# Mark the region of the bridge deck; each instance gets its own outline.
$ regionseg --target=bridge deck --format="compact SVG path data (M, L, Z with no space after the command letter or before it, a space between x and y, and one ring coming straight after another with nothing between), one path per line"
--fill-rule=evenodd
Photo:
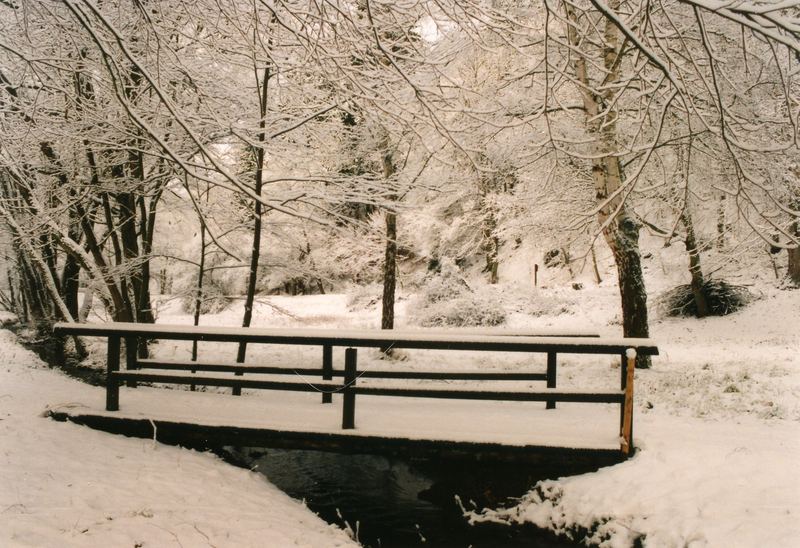
M333 405L321 405L317 393L261 392L238 398L211 392L204 393L173 390L168 398L162 389L141 386L136 390L127 390L119 412L105 412L100 399L51 408L55 419L75 421L108 431L153 438L153 426L159 440L209 446L227 444L319 449L350 453L369 452L418 456L460 455L470 458L491 458L501 460L535 460L543 454L586 455L613 460L619 459L619 438L612 433L617 430L619 419L618 405L578 404L562 403L558 409L546 410L541 402L499 402L360 396L356 430L341 430L341 400L335 395Z

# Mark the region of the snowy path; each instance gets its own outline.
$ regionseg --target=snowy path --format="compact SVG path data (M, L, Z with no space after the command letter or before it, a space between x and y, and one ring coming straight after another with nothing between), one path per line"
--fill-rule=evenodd
M0 545L7 547L124 546L215 546L219 547L276 546L332 547L354 545L341 530L323 522L302 505L263 480L263 476L229 466L212 455L106 434L75 425L56 423L41 416L47 404L102 400L104 391L77 382L44 367L34 355L18 346L12 333L0 329Z

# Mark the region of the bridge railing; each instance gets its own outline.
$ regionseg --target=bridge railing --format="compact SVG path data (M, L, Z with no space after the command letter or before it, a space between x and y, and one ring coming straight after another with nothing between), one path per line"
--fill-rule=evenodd
M219 328L116 323L104 324L73 324L61 323L54 326L57 334L107 337L108 341L106 390L106 410L119 410L119 391L122 383L134 387L141 382L289 391L322 392L322 403L330 403L332 394L342 394L342 429L354 429L356 395L451 399L544 402L549 410L555 408L557 402L603 403L620 405L620 450L627 455L632 449L633 373L636 354L657 355L658 348L649 339L601 339L592 334L574 333L569 336L534 336L530 334L482 335L475 333L297 329ZM295 368L231 363L142 359L136 357L139 337L150 339L161 339L322 346L322 368ZM547 354L547 367L545 372L420 371L408 370L358 370L357 347L538 353ZM620 390L592 392L556 389L558 353L621 355ZM406 387L360 386L357 380L366 378L384 379L493 381L546 381L545 390L488 390ZM249 377L251 374L274 375L309 375L322 377L323 382L288 382ZM333 347L345 347L344 370L333 369ZM120 353L123 338L125 342L125 370L121 370ZM196 371L207 373L233 373L234 376L195 375ZM335 377L342 377L342 382L331 382Z

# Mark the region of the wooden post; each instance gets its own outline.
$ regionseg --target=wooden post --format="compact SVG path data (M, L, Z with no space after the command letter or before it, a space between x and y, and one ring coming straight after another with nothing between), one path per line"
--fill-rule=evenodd
M332 371L333 373L332 358L332 345L323 345L323 360L322 367L323 369L322 380L332 380L333 378ZM323 392L322 397L322 403L332 403L332 394L328 392Z
M547 378L546 382L547 384L547 388L556 388L557 382L556 380L557 376L557 354L554 352L548 352L547 357L547 373L546 371ZM556 409L556 402L553 400L548 400L546 403L546 409Z
M635 370L636 350L632 348L627 350L626 354L627 362L626 372L625 395L622 416L621 443L621 450L623 455L627 456L631 454L633 447L632 429L633 415L634 372Z
M196 362L197 361L199 341L195 339L192 342L192 351L191 362ZM190 384L190 391L196 391L196 384ZM190 371L192 374L196 374L197 370L192 368Z
M120 359L120 336L109 335L108 339L107 356L107 370L106 387L107 391L106 408L107 411L117 411L119 408L119 382L112 374L119 371Z
M625 391L627 384L627 363L628 363L626 354L624 352L621 356L620 369L621 369L620 386L620 390ZM622 431L624 424L624 412L625 411L621 410L620 417L620 432Z
M352 391L352 387L355 385L357 376L357 350L354 348L347 348L345 352L345 369L344 384L342 392L343 394L343 414L342 429L355 429L354 417L355 413L355 395Z
M132 371L138 369L137 355L138 349L138 338L134 336L125 337L126 363L126 371ZM133 388L137 388L137 382L133 380L127 381L127 386Z

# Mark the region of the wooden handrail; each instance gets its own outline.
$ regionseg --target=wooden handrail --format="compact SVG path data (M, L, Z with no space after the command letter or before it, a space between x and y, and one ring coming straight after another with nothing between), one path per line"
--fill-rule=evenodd
M265 366L234 363L200 362L146 359L140 359L137 363L139 368L179 371L191 370L213 372L241 372L246 374L301 375L323 376L326 368L300 368L284 366ZM547 374L539 372L487 372L465 371L435 371L389 370L371 369L362 372L358 375L363 378L391 379L430 380L485 380L508 381L541 381L547 379ZM345 377L345 371L332 369L328 372L331 377Z
M594 354L622 354L629 348L636 348L638 355L658 355L658 348L654 341L644 338L620 338L508 336L491 335L485 336L468 336L446 333L433 333L384 330L352 330L316 329L217 327L134 323L82 324L61 322L54 325L54 333L64 335L95 336L135 336L157 339L174 340L228 342L322 346L379 348L383 347L438 350L454 350Z
M351 393L361 395L476 400L541 402L552 400L564 402L597 403L607 403L620 404L624 402L625 395L624 391L586 392L567 390L546 389L541 391L515 391L403 388L353 386L354 382L346 377L343 384L329 383L291 382L244 378L176 375L138 371L117 371L112 375L118 382L131 381L186 385L193 383L206 386L229 387L240 383L244 388L291 391L345 393L349 388Z

